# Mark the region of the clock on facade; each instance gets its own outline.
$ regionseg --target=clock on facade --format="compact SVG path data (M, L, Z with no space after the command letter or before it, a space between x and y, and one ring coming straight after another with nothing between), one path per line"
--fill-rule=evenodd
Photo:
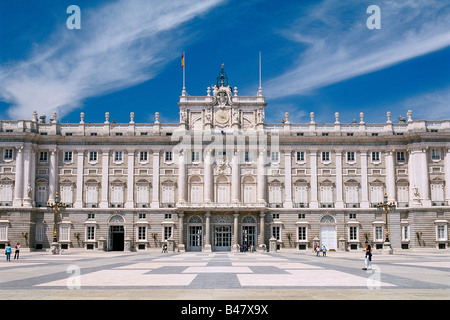
M222 124L228 122L229 117L228 112L227 112L224 110L218 110L216 113L216 120L217 122Z

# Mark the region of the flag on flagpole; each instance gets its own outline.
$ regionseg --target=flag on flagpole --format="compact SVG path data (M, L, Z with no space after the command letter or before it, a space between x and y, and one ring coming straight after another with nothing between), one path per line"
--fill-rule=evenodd
M184 51L181 59L181 65L184 70L185 61L184 56L184 55Z

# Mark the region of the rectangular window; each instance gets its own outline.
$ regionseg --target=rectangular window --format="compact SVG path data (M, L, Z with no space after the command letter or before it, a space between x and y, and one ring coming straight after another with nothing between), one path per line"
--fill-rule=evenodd
M247 164L248 163L253 161L253 156L252 152L248 151L245 151L244 156L244 160Z
M67 204L72 204L73 202L73 187L71 186L65 185L67 186L62 185L64 186L61 186L61 201Z
M0 241L7 241L8 239L8 225L3 224L1 225L0 226Z
M401 151L400 151L396 153L397 155L397 162L405 162L405 152Z
M444 225L441 225L437 226L437 239L441 241L445 241L447 240L446 238L445 231L445 227Z
M383 241L383 228L382 226L379 226L375 227L375 241Z
M324 203L328 204L333 203L332 188L331 186L322 186L321 198L321 202Z
M228 202L227 195L227 187L225 186L220 186L219 184L217 191L217 196L218 194L217 201L219 203L226 203Z
M70 226L64 226L64 225L60 227L60 241L70 241Z
M143 226L139 226L138 229L138 240L144 240L145 242L146 238L146 231L147 227Z
M39 203L45 203L48 201L48 197L47 186L38 185L37 188L36 202Z
M191 186L191 203L199 203L201 202L200 195L200 186Z
M192 160L193 164L195 162L199 162L200 160L200 152L198 151L193 151L192 154Z
M123 152L121 151L116 151L114 154L114 161L117 162L122 162L123 160Z
M40 242L44 241L45 232L45 228L44 225L37 225L36 227L36 231L35 240L36 242Z
M274 185L276 186L271 186L271 191L269 196L270 196L269 202L272 203L279 204L282 202L281 199L281 186L279 185Z
M323 162L327 162L330 161L330 153L329 151L326 151L322 152L322 160Z
M432 152L431 156L432 160L440 160L441 156L440 158L440 149L432 149L431 152Z
M399 185L397 188L397 192L398 202L401 203L405 203L409 202L409 193L408 186L404 185L404 186Z
M299 162L304 162L305 160L305 152L301 151L297 151L299 152L296 152L296 161Z
M165 154L165 162L172 162L173 160L173 152L171 151L166 151Z
M349 185L351 186L347 186L346 201L346 202L351 204L355 204L359 203L358 191L358 187L355 185L356 186Z
M149 187L144 185L138 185L137 188L137 203L140 204L148 204L149 202Z
M164 228L164 241L167 241L172 235L172 227L166 226Z
M347 162L355 162L355 152L353 151L351 152L347 152Z
M246 185L245 187L244 185L244 203L254 203L255 201L254 190L253 186Z
M6 183L0 185L1 190L0 195L0 201L5 202L11 202L13 199L12 184Z
M294 198L294 202L297 203L308 203L308 195L307 186L305 185L298 185L296 186L295 187Z
M301 241L305 241L307 240L306 235L306 227L304 226L300 226L302 227L298 227L298 240Z
M12 160L13 158L13 149L5 149L4 155L4 159L7 160Z
M116 204L122 204L123 202L123 187L121 186L112 186L111 189L111 203Z
M90 151L89 154L89 162L96 162L98 158L98 154L97 151Z
M444 185L441 183L432 183L431 186L431 200L434 201L438 202L442 202L445 200L444 191Z
M409 227L410 226L406 225L402 227L402 241L409 241Z
M140 162L147 162L148 160L148 152L146 151L141 151L140 154Z
M272 235L276 240L280 240L280 227L278 226L273 226L272 229Z
M65 151L64 154L64 162L70 162L68 163L72 162L72 151Z
M39 162L47 162L48 160L48 155L47 151L43 151L39 153Z
M86 202L86 203L91 204L97 204L98 202L98 190L97 186L87 186L86 193L87 191Z
M371 203L376 204L380 202L383 202L383 187L381 186L372 186L371 199Z
M380 160L380 152L378 151L374 152L372 152L372 162L379 162Z
M354 226L350 226L352 227L349 227L349 239L352 240L358 240L358 227Z
M279 152L271 152L271 161L275 163L279 163Z
M95 240L95 227L93 226L88 226L86 229L86 240Z
M163 185L163 197L162 202L165 203L173 204L175 202L174 197L174 186L172 185Z

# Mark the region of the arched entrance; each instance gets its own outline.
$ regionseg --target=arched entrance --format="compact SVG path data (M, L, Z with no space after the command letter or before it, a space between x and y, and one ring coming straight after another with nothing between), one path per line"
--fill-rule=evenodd
M242 218L241 227L241 239L242 245L247 247L248 249L251 244L255 249L256 245L256 239L257 241L256 232L257 232L256 227L257 223L255 218L251 216L246 216Z
M203 223L202 219L198 216L192 216L188 221L188 239L187 250L190 251L200 251L202 250L203 242Z
M108 245L108 250L111 251L124 251L124 243L125 237L124 222L125 224L124 218L120 215L115 215L110 218L109 223L109 232L108 236L109 240Z
M321 249L324 245L327 250L336 250L337 248L337 241L336 224L335 220L332 216L328 215L324 215L320 221L320 245Z

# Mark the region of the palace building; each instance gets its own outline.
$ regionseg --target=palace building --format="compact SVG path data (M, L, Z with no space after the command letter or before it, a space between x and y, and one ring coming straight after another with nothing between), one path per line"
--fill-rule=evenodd
M326 124L315 123L313 112L309 123L290 123L288 113L280 124L265 123L266 100L260 87L256 96L240 96L236 87L231 87L222 66L215 85L208 87L205 96L188 96L184 88L178 104L179 123L161 123L157 112L153 123L137 123L131 111L129 123L111 123L107 112L103 123L86 123L82 112L79 123L66 124L58 123L56 112L49 121L34 112L32 120L0 120L0 247L18 242L30 250L47 249L52 246L56 222L57 244L64 250L159 250L167 243L169 251L233 251L236 244L250 246L257 250L311 250L315 244L325 245L328 250L361 250L367 239L377 251L386 249L386 230L393 250L406 250L420 248L448 249L448 226L450 218L450 120L435 121L413 120L411 112L394 124L388 111L386 123L367 124L362 113L359 120L352 123L339 123L339 113L335 113L335 122ZM56 215L47 205L55 202L56 194L66 206ZM386 201L392 205L389 210L380 209L380 204Z

